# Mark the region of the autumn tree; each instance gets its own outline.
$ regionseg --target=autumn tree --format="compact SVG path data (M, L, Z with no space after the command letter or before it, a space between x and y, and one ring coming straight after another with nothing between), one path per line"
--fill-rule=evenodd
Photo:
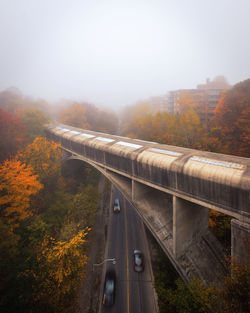
M24 151L17 156L23 162L30 165L34 170L35 173L40 176L41 182L48 178L50 178L58 174L60 167L60 161L62 154L60 147L59 149L59 144L49 141L44 137L38 137L29 145L28 145Z
M85 106L87 123L89 126L88 130L89 129L96 131L104 132L105 133L116 134L118 129L118 120L119 122L117 115L112 111L108 109L101 109L91 104L87 103L82 103L81 105Z
M42 245L41 257L44 256L46 257L46 261L50 268L50 272L49 274L50 278L54 280L58 286L64 283L64 278L68 278L74 270L86 264L86 256L80 254L79 249L86 241L85 238L90 230L90 228L86 228L81 230L75 235L67 241L62 241L54 242L54 239L52 237L48 242L46 238ZM67 289L64 291L68 291Z
M97 212L98 208L98 200L99 200L97 188L92 185L88 184L87 186L80 185L78 189L78 192L74 195L70 211L69 210L69 215L71 215L75 222L83 227L92 226L94 223L94 218Z
M183 132L182 133L183 139L185 139L183 144L187 147L192 148L201 148L200 143L202 128L199 117L198 116L193 109L191 109L181 116L180 117L179 125Z
M249 293L250 287L250 264L236 264L232 263L231 268L231 274L223 279L221 288L217 290L223 305L223 311L221 312L229 313L233 312L246 313L250 311Z
M96 127L93 127L93 130L111 134L116 134L118 130L119 119L115 113L109 110L99 110L98 114L97 123Z
M0 107L6 111L10 113L14 113L15 110L23 106L23 96L21 92L16 88L12 87L0 92Z
M121 114L121 133L124 134L134 133L130 131L131 124L135 119L139 119L148 115L151 115L153 110L152 109L152 105L144 101L140 101L134 105L126 107Z
M189 94L187 94L183 93L180 99L179 104L180 114L186 113L188 111L192 109L195 110L196 107L198 106L199 102L197 98L197 95L196 97Z
M37 256L37 260L41 275L36 277L36 285L33 286L34 290L35 301L42 312L46 312L43 303L46 303L49 307L53 308L52 310L62 311L67 305L67 298L73 295L73 292L76 292L77 288L82 277L82 270L87 261L87 257L83 249L86 242L86 237L90 229L86 228L79 231L67 240L57 241L54 238L46 236L41 244L40 251Z
M161 125L161 130L156 133L153 139L153 140L163 144L176 145L183 145L183 135L180 126L179 122L181 117L177 115L173 115L167 112L160 112L156 114L153 124L156 129L157 129L157 125Z
M12 156L22 147L23 147L26 141L26 128L21 122L19 118L14 116L14 115L4 110L0 109L0 135L1 133L0 140L0 162L6 159L7 157Z
M113 112L109 110L103 109L99 109L93 105L88 103L79 103L75 102L64 109L58 112L58 118L59 122L76 127L102 132L113 134L117 134L118 124L118 119L117 115Z
M166 112L158 112L154 115L152 114L137 116L133 119L127 127L125 135L126 135L132 138L137 138L146 140L159 142L159 143L183 146L190 148L201 148L203 143L202 142L202 138L205 134L205 130L201 123L199 118L193 109L191 109L181 115L172 115Z
M68 107L58 112L58 121L64 124L85 129L89 129L91 127L90 126L87 121L86 112L86 108L78 102L75 102Z
M36 109L41 111L45 113L49 113L49 107L47 102L41 99L36 100L31 97L28 97L22 94L22 93L19 89L14 87L11 87L1 92L0 93L0 107L10 113L14 114L16 110L19 110L27 107Z
M213 122L215 127L219 128L220 132L220 138L223 143L227 148L228 153L232 154L237 155L248 157L250 156L250 79L248 79L235 85L233 88L225 92L221 98L215 110L215 116Z
M217 292L215 288L210 286L206 287L201 280L197 279L193 279L187 286L181 279L177 279L175 283L177 288L169 289L167 290L165 296L165 306L169 309L165 312L192 313L205 313L222 312L218 307L218 301Z
M138 116L133 119L130 124L127 128L126 130L127 132L125 135L131 138L139 138L145 140L151 140L152 130L152 122L153 118L152 115L143 115L145 116L138 117Z
M72 189L71 180L61 174L61 151L58 145L53 142L49 142L44 138L38 137L12 160L5 161L0 168L0 234L2 239L0 246L0 273L1 279L0 290L1 296L0 311L8 313L15 312L68 312L76 298L79 285L82 280L83 268L87 260L86 243L87 234L90 230L88 226L94 224L94 218L98 208L98 195L97 188L87 184L87 178L91 184L96 181L95 175L87 168L82 175L77 176L74 190ZM43 189L41 184L38 180L43 183Z
M27 107L16 110L15 113L20 119L23 125L25 125L27 131L27 135L29 139L29 142L32 142L36 137L40 137L45 136L45 131L44 133L45 126L50 120L49 116L38 109L33 107Z
M17 159L7 160L2 164L0 166L0 195L1 215L5 216L8 222L12 227L16 227L19 223L21 221L27 218L32 215L31 201L31 197L38 193L41 188L43 187L38 180L38 176L34 174L34 172L32 168L23 164Z

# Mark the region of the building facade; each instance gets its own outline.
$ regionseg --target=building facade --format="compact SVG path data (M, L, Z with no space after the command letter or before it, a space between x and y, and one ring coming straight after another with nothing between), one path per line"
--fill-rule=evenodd
M173 114L183 114L183 103L188 100L193 103L193 107L200 118L202 122L208 123L209 120L213 117L215 109L221 96L223 91L231 88L224 77L218 76L211 82L208 78L205 84L198 85L196 89L182 89L170 91L168 95L168 105L167 105L169 112L173 112Z

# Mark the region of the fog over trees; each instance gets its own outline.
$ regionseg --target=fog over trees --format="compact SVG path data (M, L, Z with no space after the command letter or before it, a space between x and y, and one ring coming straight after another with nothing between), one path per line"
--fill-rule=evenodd
M0 275L0 311L6 313L20 312L31 313L74 313L80 310L78 301L80 286L86 289L90 288L87 266L90 261L90 250L94 243L94 230L97 213L101 213L101 199L105 198L109 207L110 186L108 182L101 184L100 173L82 162L64 163L60 144L47 140L45 124L60 123L89 130L230 155L250 158L250 48L249 32L250 26L250 0L175 1L165 0L113 0L107 1L57 0L53 1L3 0L0 4L0 35L1 39L0 60ZM197 278L186 284L172 271L168 260L157 247L153 262L156 289L160 313L215 313L249 313L250 264L236 264L233 259L228 259L228 274L221 281L220 286L206 286ZM228 252L231 248L231 217L209 210L209 228ZM156 102L169 96L173 91L178 99L178 110L162 108ZM214 106L208 107L206 90L210 88L213 92L217 89ZM98 290L101 282L96 278L93 289Z
M231 89L223 92L214 111L213 116L208 122L200 119L200 102L185 96L180 102L180 111L177 115L166 112L156 112L149 102L143 101L125 108L121 115L85 102L65 101L62 106L55 106L42 100L36 100L25 96L14 88L0 92L0 231L1 237L0 252L1 296L0 309L4 312L74 312L77 308L77 296L80 284L84 283L84 270L88 257L89 236L98 210L98 195L97 186L100 176L88 166L84 165L72 170L72 166L63 165L61 161L62 155L58 143L48 141L45 137L44 126L56 120L72 126L168 144L246 157L250 157L250 79L235 84ZM249 308L247 298L249 287L249 265L236 264L232 261L231 267L232 275L226 276L219 286L204 286L200 280L193 280L187 286L173 275L171 283L166 281L163 270L169 270L166 260L159 253L159 259L154 260L157 271L155 275L160 310L164 313L167 306L169 312L247 312ZM230 217L214 211L210 210L209 222L210 228L226 249L230 249Z

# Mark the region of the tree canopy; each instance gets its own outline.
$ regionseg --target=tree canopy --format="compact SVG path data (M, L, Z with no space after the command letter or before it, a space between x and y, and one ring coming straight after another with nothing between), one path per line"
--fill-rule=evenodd
M60 167L60 160L62 153L60 149L58 144L54 142L50 142L44 137L37 137L32 143L27 146L25 150L18 155L19 159L23 162L31 165L35 173L40 176L41 181L45 180L46 178L53 177L58 171Z
M3 210L2 214L7 217L8 223L14 227L16 227L19 222L27 218L32 215L31 201L31 197L39 192L39 191L43 186L38 180L38 176L34 174L33 169L29 166L27 166L16 159L3 161L5 162L0 165L0 201L1 209Z
M58 118L59 122L76 127L87 129L114 134L117 132L118 124L118 118L115 113L109 110L104 110L106 109L101 110L94 106L88 103L81 103L75 102L64 109L58 112Z
M228 153L243 156L250 157L250 79L248 79L235 85L233 88L225 92L221 98L215 110L214 124L219 130L220 135L220 139L227 148Z
M15 113L20 119L20 120L24 126L25 125L27 131L27 135L29 140L29 142L31 142L37 137L45 136L45 131L44 133L45 125L50 121L50 117L46 114L37 108L33 107L25 107L15 111Z
M21 122L19 118L8 112L4 110L0 109L0 135L1 133L0 140L0 162L4 160L8 157L15 155L19 148L24 147L24 145L27 141L26 132L26 128Z

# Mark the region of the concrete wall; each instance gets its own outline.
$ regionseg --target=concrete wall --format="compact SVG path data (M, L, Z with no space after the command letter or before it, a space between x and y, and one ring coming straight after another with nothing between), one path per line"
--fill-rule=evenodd
M208 231L208 209L174 196L173 203L173 252L176 258L180 257L181 255L185 254L186 251L193 243L198 241L200 237Z
M232 218L231 223L231 254L233 258L233 261L238 262L242 262L249 263L250 261L250 224L245 222L240 221Z

